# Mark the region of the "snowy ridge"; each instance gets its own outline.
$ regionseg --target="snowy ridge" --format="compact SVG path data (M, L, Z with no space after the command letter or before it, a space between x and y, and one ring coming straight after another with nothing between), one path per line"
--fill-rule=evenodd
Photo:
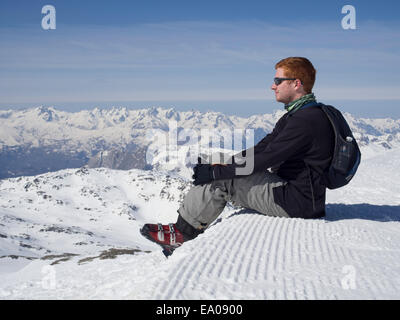
M181 179L157 172L136 170L126 171L114 171L106 169L82 169L71 169L34 177L22 177L0 181L0 235L2 242L0 249L0 257L14 256L35 259L48 255L79 254L90 254L117 247L122 248L143 249L136 242L142 240L138 230L139 221L145 217L150 220L167 222L171 219L176 219L177 204L189 184ZM165 208L166 213L156 212L159 207ZM153 212L153 217L148 216L147 212Z
M400 284L400 148L361 162L358 173L347 187L327 193L327 215L324 219L310 220L266 217L249 210L227 206L222 214L205 233L178 248L170 258L166 259L161 252L160 248L139 235L139 227L146 222L174 222L182 195L189 189L190 183L179 177L156 171L95 169L68 170L36 176L2 180L0 184L0 248L0 298L5 299L283 299L399 299ZM43 283L49 266L54 272L54 285L49 287Z
M157 107L137 110L122 108L84 110L74 113L58 110L52 107L39 107L17 111L0 111L0 178L15 177L25 175L33 175L68 168L78 168L85 165L92 167L105 167L125 170L134 168L145 169L152 167L161 168L161 163L146 163L146 150L153 141L149 137L150 130L168 131L171 121L175 121L178 131L184 129L193 130L200 135L202 129L213 129L216 136L223 135L223 130L248 129L254 130L254 142L256 143L272 130L278 119L285 113L283 109L270 114L255 115L248 118L225 115L219 112L179 111ZM400 120L386 119L368 119L356 118L347 113L345 115L362 149L363 158L370 157L387 150L398 148L400 144Z
M16 146L29 144L33 146L50 145L57 141L65 141L69 145L75 147L79 151L91 151L97 140L102 140L106 145L119 144L129 144L132 138L139 139L134 143L141 144L146 144L143 133L141 140L137 133L150 128L155 129L168 130L169 121L173 120L178 122L179 127L198 130L204 128L211 128L226 129L239 128L260 129L266 133L271 131L278 119L284 114L284 110L278 110L271 114L256 115L246 118L234 116L229 116L219 112L177 111L173 108L167 109L159 107L153 107L145 109L128 109L124 107L105 109L84 110L77 112L67 112L51 107L44 107L40 107L23 110L0 110L0 146ZM364 145L373 142L387 142L389 147L392 147L391 143L399 143L400 121L388 118L382 119L374 119L356 118L348 113L344 113L353 131L363 137L370 138L362 140ZM382 137L376 141L370 137Z
M102 141L107 145L118 144L129 144L133 138L137 139L134 143L142 145L148 143L142 130L152 129L168 130L169 121L173 120L179 122L180 127L193 129L210 128L216 128L221 129L234 127L239 128L262 128L270 132L282 112L277 112L273 115L253 116L247 119L234 116L227 116L218 112L212 112L202 113L198 111L179 112L174 109L166 109L153 107L148 109L130 110L126 108L99 109L85 110L73 113L58 110L52 107L40 107L19 111L0 111L0 120L2 131L0 135L0 145L13 146L28 144L33 146L50 145L56 141L65 141L72 146L76 147L78 151L84 151L88 152L92 150L97 140Z

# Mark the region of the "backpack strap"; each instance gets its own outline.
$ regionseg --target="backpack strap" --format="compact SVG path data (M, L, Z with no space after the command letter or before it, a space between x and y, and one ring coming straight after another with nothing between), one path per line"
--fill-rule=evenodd
M309 103L308 103L299 108L300 109L298 110L303 109L310 107L321 107L325 105L323 103L315 102L311 102Z
M322 107L324 104L316 102L310 102L302 106L297 109L292 110L288 112L288 116L291 116L297 111L305 108L319 106L317 107Z

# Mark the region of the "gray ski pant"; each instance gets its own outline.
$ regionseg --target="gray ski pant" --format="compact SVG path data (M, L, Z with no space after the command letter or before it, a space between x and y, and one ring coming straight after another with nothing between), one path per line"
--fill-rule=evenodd
M258 172L251 175L232 179L212 181L212 183L201 186L195 186L186 194L178 212L184 220L197 229L206 229L221 213L229 200L233 205L251 209L263 214L270 216L285 217L290 217L279 205L274 202L273 192L273 188L287 183L275 174L268 172Z

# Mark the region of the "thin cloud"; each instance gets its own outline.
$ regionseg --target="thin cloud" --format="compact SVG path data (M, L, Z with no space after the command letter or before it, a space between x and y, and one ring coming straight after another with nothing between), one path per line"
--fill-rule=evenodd
M149 100L162 99L166 100L239 99L270 99L272 95L269 89L274 64L283 57L297 55L307 56L318 67L317 84L324 84L321 95L361 99L399 98L395 78L400 72L400 37L399 28L371 23L360 25L358 30L346 31L340 28L340 24L308 24L279 26L257 21L232 23L226 22L189 21L175 23L147 24L125 27L58 27L53 31L17 28L0 30L0 39L4 47L0 52L0 92L3 101L53 99L57 101L78 100ZM392 85L379 81L384 78Z

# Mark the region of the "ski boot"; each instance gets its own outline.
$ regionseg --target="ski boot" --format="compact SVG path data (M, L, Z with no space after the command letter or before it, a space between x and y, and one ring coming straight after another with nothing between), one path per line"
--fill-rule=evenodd
M185 241L183 235L176 227L176 225L171 223L167 225L163 225L159 223L160 224L145 224L140 231L141 234L149 240L156 243L162 247L164 255L167 257L171 255L175 249L182 245L183 242Z

